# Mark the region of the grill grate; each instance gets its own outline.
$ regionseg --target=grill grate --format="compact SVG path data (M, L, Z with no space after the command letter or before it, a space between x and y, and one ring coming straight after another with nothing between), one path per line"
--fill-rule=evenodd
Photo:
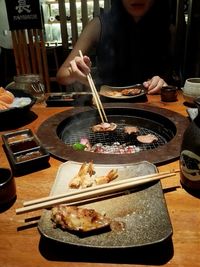
M73 145L75 143L80 142L80 139L84 137L88 138L89 141L92 146L98 143L105 145L112 146L114 142L118 142L121 144L129 145L133 145L137 147L142 151L153 149L157 147L165 144L172 138L173 134L169 131L164 130L162 134L156 132L151 129L146 128L141 126L136 127L140 130L135 134L128 135L124 133L124 126L137 126L133 125L127 124L125 120L117 121L117 129L112 132L107 132L103 133L103 132L94 133L88 125L87 122L85 128L82 124L78 129L72 131L70 125L62 131L61 138L65 144L69 145ZM159 139L149 144L140 143L136 138L139 135L146 135L149 134L153 134Z

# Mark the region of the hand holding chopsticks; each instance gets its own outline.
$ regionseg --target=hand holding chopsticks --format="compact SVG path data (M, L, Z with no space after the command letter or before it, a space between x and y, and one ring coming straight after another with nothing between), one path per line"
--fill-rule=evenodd
M24 203L24 207L16 209L16 214L20 214L37 210L45 208L49 208L55 205L61 204L65 203L70 205L83 203L85 201L94 200L98 200L99 197L104 196L108 196L117 192L122 192L126 190L131 189L140 185L172 176L176 175L176 172L162 172L164 173L159 173L147 175L125 179L110 183L84 189L73 192L68 192L68 193L56 196L49 196L49 197L36 200L29 201Z
M87 76L88 82L94 98L99 114L103 123L106 121L107 123L108 121L107 117L106 115L101 101L98 93L92 78L91 74L88 74ZM79 49L79 54L82 59L83 59L83 55L81 51Z

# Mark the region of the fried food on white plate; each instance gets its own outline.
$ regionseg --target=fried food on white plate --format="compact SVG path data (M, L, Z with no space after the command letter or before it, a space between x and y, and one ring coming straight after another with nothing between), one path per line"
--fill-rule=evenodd
M70 181L69 186L71 188L84 188L89 187L91 186L93 182L91 178L91 176L95 174L93 163L93 162L86 163L86 162L82 164L80 169L79 170L77 175Z
M96 173L92 160L91 162L87 163L86 162L82 164L78 172L78 174L73 177L69 184L69 188L77 189L81 188L85 188L97 185L108 183L112 181L118 177L118 170L111 169L107 174L100 176L99 177L95 175Z
M108 183L114 180L118 177L118 171L116 170L111 169L113 170L109 171L107 175L103 176L102 176L95 178L95 181L97 185L104 184Z

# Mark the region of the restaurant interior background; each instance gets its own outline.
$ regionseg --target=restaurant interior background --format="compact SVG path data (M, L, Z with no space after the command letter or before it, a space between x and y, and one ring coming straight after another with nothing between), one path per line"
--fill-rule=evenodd
M45 45L47 54L48 70L51 83L51 91L64 90L66 89L57 85L55 78L56 74L59 67L66 57L84 26L82 15L82 3L87 1L87 16L89 21L95 14L95 6L96 4L101 12L110 5L111 0L89 0L85 1L81 0L72 1L68 0L40 0L42 13L41 11L43 21ZM174 56L175 79L177 79L177 84L181 86L187 77L200 77L200 34L199 30L200 22L200 0L170 0L172 7L172 20L174 36L174 39L172 52ZM12 41L9 30L5 9L5 0L0 0L0 13L1 17L0 32L0 45L1 49L0 60L0 86L5 86L13 81L13 77L16 73L14 56L12 46ZM71 14L73 7L76 9L76 20L74 21ZM77 27L72 27L75 22ZM73 6L69 3L73 1ZM75 38L73 32L73 31L75 31Z

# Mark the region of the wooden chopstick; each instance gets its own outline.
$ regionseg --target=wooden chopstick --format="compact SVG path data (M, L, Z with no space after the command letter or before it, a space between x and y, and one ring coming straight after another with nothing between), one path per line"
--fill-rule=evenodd
M98 93L93 80L91 75L90 72L87 76L88 82L94 98L95 102L97 106L98 111L102 121L104 123L105 121L108 122L108 120L105 112L101 101ZM82 59L83 59L83 55L81 50L79 50L79 54Z
M16 214L20 214L37 210L45 208L49 208L55 205L66 203L70 204L71 205L75 203L79 203L84 200L92 200L93 198L98 199L96 198L100 196L112 194L112 193L122 191L133 188L139 185L162 179L168 177L176 175L176 173L174 172L170 172L166 173L159 173L126 179L111 183L86 189L82 189L82 190L75 193L66 193L65 196L60 197L53 196L42 202L40 202L41 200L36 204L34 204L24 207L16 209Z
M61 198L70 196L74 195L78 195L78 194L92 191L104 188L107 188L114 185L118 185L123 184L127 182L140 180L148 178L155 177L162 175L168 175L172 173L172 172L167 171L169 172L155 173L146 175L135 177L133 177L121 180L116 181L109 183L104 184L86 188L80 189L76 189L67 193L56 195L49 196L33 200L27 201L26 200L23 204L24 207L40 203L45 202L51 200L55 200Z

